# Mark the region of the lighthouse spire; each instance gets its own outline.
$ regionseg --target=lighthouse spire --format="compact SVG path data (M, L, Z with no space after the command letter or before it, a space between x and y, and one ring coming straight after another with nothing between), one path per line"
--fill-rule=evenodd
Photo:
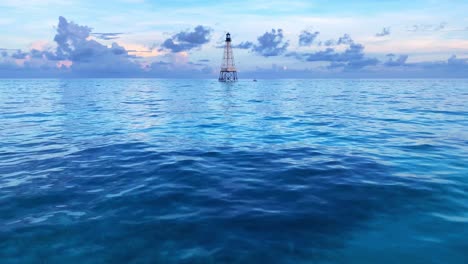
M230 82L237 81L237 73L235 65L234 60L231 44L231 37L230 33L226 33L226 37L224 49L223 59L220 72L219 79L220 82Z

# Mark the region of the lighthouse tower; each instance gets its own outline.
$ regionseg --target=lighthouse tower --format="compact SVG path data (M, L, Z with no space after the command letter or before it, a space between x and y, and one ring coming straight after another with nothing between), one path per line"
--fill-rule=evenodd
M231 38L230 33L227 33L226 36L223 59L220 72L219 79L220 82L232 82L237 81L237 72L235 67L232 49L231 44Z

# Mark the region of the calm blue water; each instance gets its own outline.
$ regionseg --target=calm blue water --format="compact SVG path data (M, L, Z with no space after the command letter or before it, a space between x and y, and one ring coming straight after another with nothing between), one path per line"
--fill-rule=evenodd
M0 80L0 263L450 263L468 263L468 80L317 80L243 81L233 84L224 84L209 80Z

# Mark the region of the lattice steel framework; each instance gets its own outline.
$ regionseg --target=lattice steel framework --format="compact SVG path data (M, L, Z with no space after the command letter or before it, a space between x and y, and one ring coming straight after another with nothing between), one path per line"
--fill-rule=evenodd
M232 82L237 81L237 73L234 61L233 53L231 45L231 38L230 33L226 33L226 38L224 50L223 59L220 72L219 79L220 82Z

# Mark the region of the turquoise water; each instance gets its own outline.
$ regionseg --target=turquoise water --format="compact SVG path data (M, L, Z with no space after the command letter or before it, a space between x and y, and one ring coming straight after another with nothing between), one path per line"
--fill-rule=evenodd
M0 80L0 263L468 263L468 80L261 80L225 84L209 80L168 80L93 79L89 80Z

